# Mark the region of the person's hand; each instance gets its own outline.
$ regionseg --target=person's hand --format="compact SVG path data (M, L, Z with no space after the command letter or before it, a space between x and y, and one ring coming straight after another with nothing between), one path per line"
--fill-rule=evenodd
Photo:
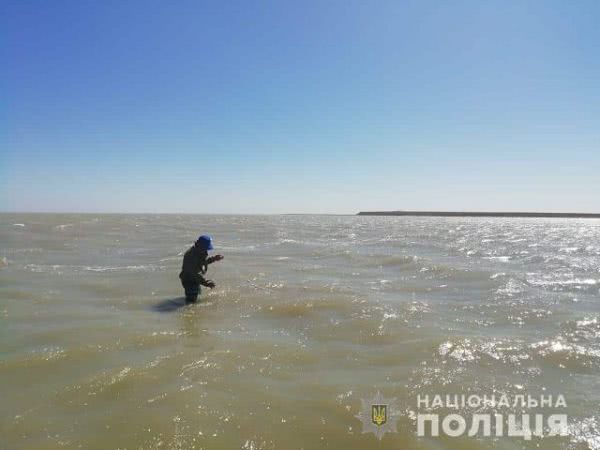
M218 261L223 260L225 256L218 254L213 257L215 262Z
M211 280L206 280L205 285L205 286L210 288L211 289L215 288L216 284Z

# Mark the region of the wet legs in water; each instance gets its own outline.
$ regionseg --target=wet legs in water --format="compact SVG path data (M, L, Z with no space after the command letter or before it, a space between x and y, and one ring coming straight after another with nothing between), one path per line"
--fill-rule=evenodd
M198 297L200 293L200 288L199 284L186 284L184 286L186 301L186 303L196 303Z

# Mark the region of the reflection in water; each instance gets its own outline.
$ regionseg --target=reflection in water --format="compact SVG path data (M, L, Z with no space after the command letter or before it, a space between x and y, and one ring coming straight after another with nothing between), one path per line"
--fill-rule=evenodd
M175 311L187 305L185 301L185 297L181 297L173 299L167 299L163 300L156 304L152 306L152 310L159 312L170 312Z

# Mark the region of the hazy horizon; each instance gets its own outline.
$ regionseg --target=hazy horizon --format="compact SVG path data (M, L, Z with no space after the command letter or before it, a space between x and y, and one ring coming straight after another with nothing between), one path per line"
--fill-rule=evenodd
M343 212L336 213L322 212L290 212L270 213L252 212L254 213L228 212L186 212L138 211L125 212L115 211L62 211L58 210L38 211L0 211L0 214L11 215L46 214L53 215L189 215L242 216L260 216L283 215L305 215L342 216L355 216L362 212L362 217L373 217L381 214L370 214L372 213L393 213L388 216L394 216L393 212L422 212L470 214L471 213L500 213L517 214L522 213L543 214L547 213L554 214L574 214L595 215L600 214L600 210L590 212L574 211L545 211L537 210L533 211L515 210L505 210L501 211L497 210L458 210L454 211L446 210L413 210L401 209L371 210L364 209L359 211L347 213Z
M0 76L5 101L0 113L0 212L26 212L278 214L312 213L354 214L362 210L524 211L597 213L600 194L600 61L599 2L381 2L274 2L218 4L186 1L173 5L136 2L114 4L69 2L15 2L4 4L0 22L0 55L7 63Z

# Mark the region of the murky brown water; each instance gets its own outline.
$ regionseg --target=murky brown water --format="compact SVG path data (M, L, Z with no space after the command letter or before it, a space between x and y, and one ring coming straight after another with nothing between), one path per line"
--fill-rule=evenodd
M0 387L0 449L173 449L177 448L234 449L390 449L585 448L600 449L600 220L568 220L289 216L0 215ZM514 437L417 437L416 430L417 395L460 394L564 394L570 424L567 436L525 440ZM211 267L209 275L217 284L215 291L203 291L200 305L183 306L178 276L182 252L200 233L211 233L224 261ZM387 433L380 442L373 434L361 434L361 399L371 399L378 390L384 397L395 397L399 410L396 433ZM474 412L465 406L459 412L467 417Z

